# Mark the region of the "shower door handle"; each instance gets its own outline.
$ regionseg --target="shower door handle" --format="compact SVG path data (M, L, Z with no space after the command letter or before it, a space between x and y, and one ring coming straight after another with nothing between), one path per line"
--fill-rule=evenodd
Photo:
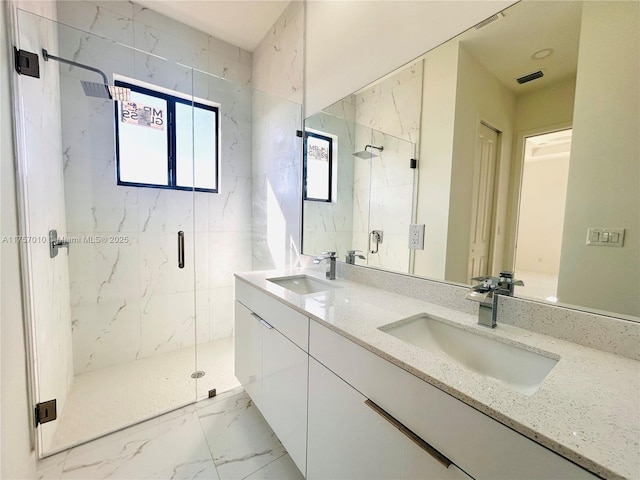
M184 232L179 230L178 235L178 268L182 269L185 265L184 258Z

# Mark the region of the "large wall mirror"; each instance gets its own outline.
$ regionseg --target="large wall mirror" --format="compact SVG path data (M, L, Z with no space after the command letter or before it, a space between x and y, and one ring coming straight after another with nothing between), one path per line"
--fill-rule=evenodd
M305 169L305 185L325 181L332 194L322 201L306 199L303 206L303 253L313 255L329 250L337 251L342 261L456 283L472 284L472 278L512 269L525 284L516 295L640 320L640 72L639 3L628 1L549 2L524 0L305 120L306 131L325 139L323 155L317 155L317 143L309 142L305 162L326 162L325 168ZM323 178L314 178L313 172L323 172Z

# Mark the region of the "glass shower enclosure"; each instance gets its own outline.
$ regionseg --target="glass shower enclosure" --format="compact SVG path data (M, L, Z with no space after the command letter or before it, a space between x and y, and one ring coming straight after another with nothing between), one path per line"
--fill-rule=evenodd
M250 269L250 255L245 266L232 265L217 252L221 242L225 189L242 187L224 185L222 174L240 153L229 146L235 136L251 138L250 123L252 93L250 89L144 52L20 10L17 19L18 49L39 54L40 78L19 75L17 93L20 99L18 129L19 146L18 184L22 234L29 240L22 244L24 290L30 321L27 328L31 347L32 398L41 406L41 424L37 425L38 453L47 455L201 399L238 385L233 373L232 269ZM240 233L233 236L239 250L250 251L250 203ZM220 136L226 121L234 134ZM53 408L54 399L57 418L49 422Z
M354 262L359 265L365 265L399 272L412 273L412 251L408 246L408 230L415 217L415 197L417 193L417 176L410 160L416 157L415 144L405 139L359 124L340 115L322 111L306 119L305 128L307 132L332 139L332 149L333 195L330 201L303 200L303 253L310 255L317 255L324 251L337 251L340 260L346 261L347 252L355 250Z

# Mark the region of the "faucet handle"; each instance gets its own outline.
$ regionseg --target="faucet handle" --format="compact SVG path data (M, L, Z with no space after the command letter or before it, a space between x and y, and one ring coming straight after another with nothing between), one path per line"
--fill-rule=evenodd
M334 251L325 251L320 253L323 255L327 255L329 257L327 258L332 258L336 256L336 252Z
M470 280L475 281L483 282L491 279L493 277L489 276L480 276L478 277L474 277Z
M500 272L499 276L501 281L505 281L506 283L511 284L515 286L524 286L524 285L523 281L514 278L514 272L512 271L502 271L504 272Z

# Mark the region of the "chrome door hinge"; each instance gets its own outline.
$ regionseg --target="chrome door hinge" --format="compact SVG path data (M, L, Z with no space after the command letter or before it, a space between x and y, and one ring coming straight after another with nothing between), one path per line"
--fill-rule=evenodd
M35 409L35 425L36 427L40 424L46 423L57 419L57 412L56 399L47 401L36 404Z
M18 49L14 46L15 58L15 69L20 74L38 78L40 78L39 67L39 59L38 54Z

